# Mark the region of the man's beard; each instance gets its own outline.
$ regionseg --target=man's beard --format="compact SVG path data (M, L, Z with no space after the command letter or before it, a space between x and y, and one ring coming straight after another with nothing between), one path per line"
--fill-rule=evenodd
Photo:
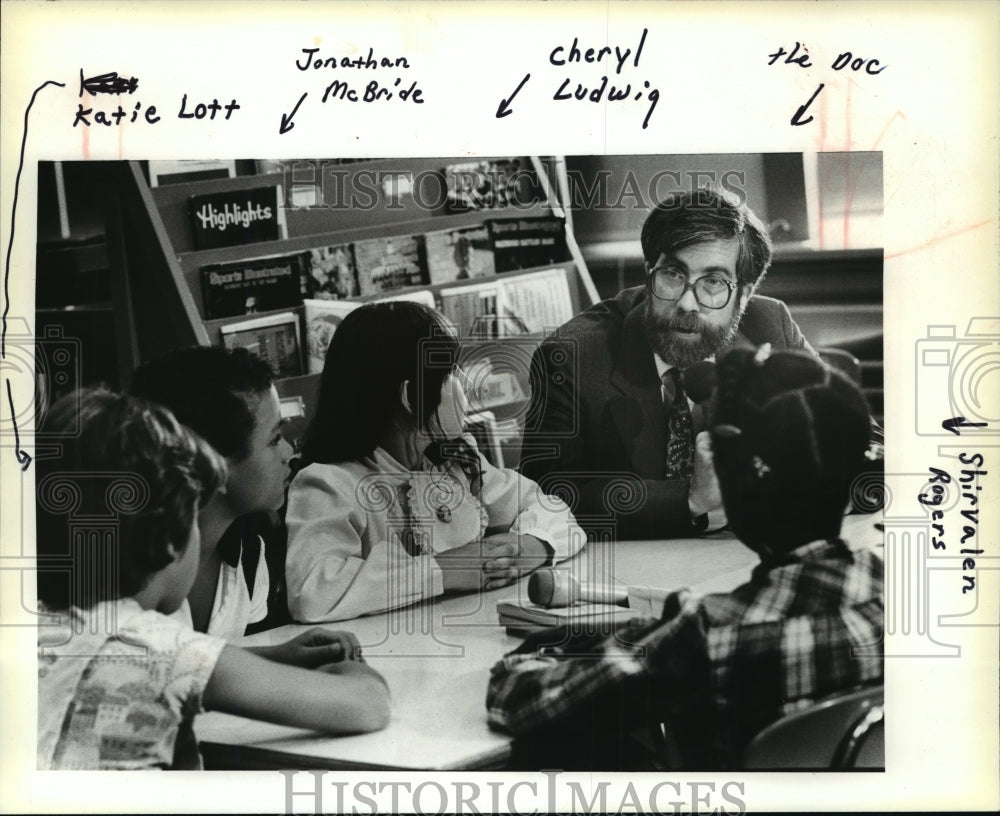
M742 315L742 310L734 309L729 325L717 327L707 325L696 312L676 312L669 318L655 314L652 301L647 299L644 309L643 324L647 339L653 349L665 363L682 368L687 368L695 363L717 354L732 342L736 334ZM675 337L674 330L699 331L701 336L695 342Z

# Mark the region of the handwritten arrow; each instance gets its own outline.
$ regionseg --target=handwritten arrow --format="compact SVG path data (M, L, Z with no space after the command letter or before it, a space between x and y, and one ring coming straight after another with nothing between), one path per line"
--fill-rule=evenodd
M31 464L33 459L29 453L21 449L20 444L20 439L16 419L16 413L11 388L10 380L6 378L6 386L12 427L13 427L15 443L15 456L21 467L22 472L27 471Z
M510 108L510 104L530 77L530 73L528 72L508 98L502 99L501 100L496 113L496 118L502 118L509 115L513 112Z
M3 285L4 297L4 307L2 313L2 328L0 328L0 359L6 359L6 347L7 319L10 306L9 285L12 251L15 233L20 181L24 165L24 159L28 133L29 114L38 94L49 85L64 88L67 84L48 79L35 89L24 113L24 123L18 163L14 186L10 223L9 238L4 269ZM23 472L31 466L32 458L28 452L21 449L16 423L16 413L9 378L5 378L10 415L15 435L15 456Z
M291 121L304 100L307 96L308 92L304 92L292 110L289 114L282 114L279 130L279 135L283 135L293 129L295 125Z
M810 115L807 119L801 120L802 116L820 92L825 86L822 82L806 103L798 108L790 121L791 126L799 126L807 124L815 118Z

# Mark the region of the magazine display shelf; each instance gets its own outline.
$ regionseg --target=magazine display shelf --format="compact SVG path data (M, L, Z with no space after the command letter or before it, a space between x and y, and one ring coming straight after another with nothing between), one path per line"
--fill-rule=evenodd
M441 290L472 286L556 267L565 268L573 314L597 301L597 292L573 235L571 214L562 209L557 191L566 194L565 165L561 157L528 157L524 165L533 168L540 195L535 203L451 213L443 205L429 208L411 196L384 201L385 189L371 183L403 174L430 179L448 165L468 158L390 159L326 165L315 163L316 190L327 196L332 179L338 185L337 192L361 190L370 206L349 206L340 199L321 199L327 205L285 209L287 238L198 251L192 233L189 203L192 196L289 183L286 173L268 173L150 187L144 166L136 161L121 165L123 193L110 223L113 251L112 269L131 306L122 325L119 341L135 365L179 346L221 344L220 327L248 320L247 315L208 319L202 296L200 269L206 266L286 254L372 238L400 236L480 226L493 219L554 215L564 218L568 258L565 262L460 281L406 287L401 292L426 290L438 297ZM320 375L308 373L278 381L279 394L301 397L308 416L313 406ZM541 333L516 338L522 355L541 339ZM463 340L479 347L504 345L505 339ZM261 313L255 317L290 311L302 318L303 305ZM349 298L361 302L380 298L380 294ZM521 383L527 388L526 370Z

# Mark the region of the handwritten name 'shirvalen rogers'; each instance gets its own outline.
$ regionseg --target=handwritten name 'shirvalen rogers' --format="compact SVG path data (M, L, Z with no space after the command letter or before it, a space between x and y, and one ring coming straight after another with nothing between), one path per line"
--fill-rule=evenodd
M957 456L960 463L969 467L961 470L957 485L960 492L960 514L964 520L961 533L959 554L963 556L962 563L963 576L962 594L969 592L976 588L976 575L964 574L977 568L974 556L983 555L984 549L975 547L979 524L979 500L982 487L978 479L989 474L984 468L985 458L981 453L969 453L964 451ZM922 505L935 508L931 511L931 543L934 550L947 551L948 547L944 522L946 511L939 509L949 491L946 486L954 483L951 474L941 468L929 467L928 490L918 495L918 502Z

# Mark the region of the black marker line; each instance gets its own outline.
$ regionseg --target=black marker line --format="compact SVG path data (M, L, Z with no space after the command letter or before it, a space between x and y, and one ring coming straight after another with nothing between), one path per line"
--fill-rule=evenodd
M307 96L308 92L304 92L289 114L282 114L279 129L279 135L282 135L294 128L295 125L291 121L297 112L302 103Z
M125 78L120 76L115 71L89 78L85 78L81 67L80 72L80 88L79 97L82 97L85 90L92 96L103 93L120 95L124 93L133 94L138 88L138 79L134 77Z
M825 83L821 83L813 94L806 103L798 108L790 121L791 126L801 126L813 121L814 118L811 114L807 119L801 120L802 116L824 87Z
M21 466L22 473L30 467L33 458L25 451L21 450L19 440L19 434L15 415L15 411L9 379L5 378L11 421L14 430L15 448L15 456Z
M530 73L527 73L508 98L502 98L495 115L497 119L510 115L512 112L509 107L514 98L520 91L530 77Z
M10 233L4 271L4 306L2 314L0 333L0 359L5 359L7 320L10 306L9 289L10 266L16 223L16 213L20 181L23 168L28 128L29 113L39 92L49 85L65 88L65 83L49 80L35 89L25 111L24 124L12 204ZM19 434L16 423L14 406L9 378L5 378L10 414L15 437L15 455L23 473L31 465L32 457L27 452L20 449Z
M28 128L28 119L31 108L38 93L48 85L55 85L59 87L65 87L65 83L49 80L40 85L33 93L24 115L24 125L12 205L10 233L6 258L4 277L4 307L2 315L2 329L0 329L0 359L5 358L5 343L7 327L7 317L10 305L9 296L9 277L12 248L14 237L19 185L23 167Z

